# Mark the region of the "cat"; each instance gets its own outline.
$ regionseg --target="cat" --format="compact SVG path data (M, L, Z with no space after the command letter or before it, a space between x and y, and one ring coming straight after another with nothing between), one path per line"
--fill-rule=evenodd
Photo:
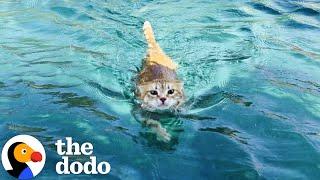
M144 33L148 46L147 54L144 60L142 69L139 73L137 78L136 89L136 96L140 103L142 108L150 111L163 110L176 110L182 105L185 100L185 97L183 89L183 83L178 77L176 72L177 68L177 64L170 59L163 51L157 42L154 36L153 30L150 22L146 21L143 26Z

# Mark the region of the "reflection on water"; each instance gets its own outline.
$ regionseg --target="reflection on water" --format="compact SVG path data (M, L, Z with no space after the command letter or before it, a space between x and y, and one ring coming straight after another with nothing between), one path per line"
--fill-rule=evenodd
M39 127L34 127L22 125L14 124L8 124L7 127L8 130L11 130L16 131L20 133L29 133L42 132L46 130L46 129Z
M234 139L238 141L243 144L248 144L246 140L243 138L237 136L238 133L240 133L239 131L230 129L231 128L225 127L220 127L212 128L208 127L206 128L200 128L199 131L206 131L219 133L223 135L229 136L229 137Z
M183 177L206 179L221 178L254 179L277 178L318 179L319 175L320 91L319 67L320 53L319 24L320 5L315 1L205 1L95 1L2 1L0 8L0 116L1 142L16 134L30 134L40 139L49 149L47 167L41 176L46 179L55 177L54 166L59 157L55 154L54 141L69 136L80 142L93 142L96 157L109 160L112 170L109 177L113 179L177 179ZM180 113L152 113L141 110L134 102L134 78L144 56L146 49L141 27L146 19L153 24L157 39L163 48L179 65L178 73L184 81L188 101ZM161 124L162 132L171 140L163 141L143 120L152 119ZM76 176L85 179L89 176Z
M240 104L244 106L251 106L252 102L245 100L245 98L241 95L220 91L221 92L213 93L206 93L195 97L191 97L189 101L188 103L187 101L187 106L190 108L196 109L199 108L207 108L218 104L224 100L229 100L236 104Z

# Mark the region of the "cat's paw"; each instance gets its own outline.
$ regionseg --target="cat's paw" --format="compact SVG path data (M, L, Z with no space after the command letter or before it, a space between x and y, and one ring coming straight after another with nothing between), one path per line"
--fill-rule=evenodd
M171 141L171 134L167 132L167 131L166 129L162 127L158 127L156 131L157 136L157 140L158 140L162 141L167 142Z

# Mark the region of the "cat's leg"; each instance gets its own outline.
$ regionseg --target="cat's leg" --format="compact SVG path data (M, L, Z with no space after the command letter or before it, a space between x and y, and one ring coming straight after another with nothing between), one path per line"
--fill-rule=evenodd
M167 132L167 130L163 127L162 126L160 122L155 120L149 119L148 120L144 120L143 123L148 127L152 129L157 136L157 139L160 140L167 142L169 142L171 139L171 134Z

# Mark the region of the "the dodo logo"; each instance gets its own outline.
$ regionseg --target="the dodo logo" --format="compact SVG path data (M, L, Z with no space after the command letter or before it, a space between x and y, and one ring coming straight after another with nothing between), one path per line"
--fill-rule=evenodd
M1 159L2 159L2 163L6 171L11 175L19 179L30 179L34 177L40 173L44 166L45 162L46 156L44 148L40 142L35 138L31 136L27 135L19 135L10 139L4 146L2 150Z

